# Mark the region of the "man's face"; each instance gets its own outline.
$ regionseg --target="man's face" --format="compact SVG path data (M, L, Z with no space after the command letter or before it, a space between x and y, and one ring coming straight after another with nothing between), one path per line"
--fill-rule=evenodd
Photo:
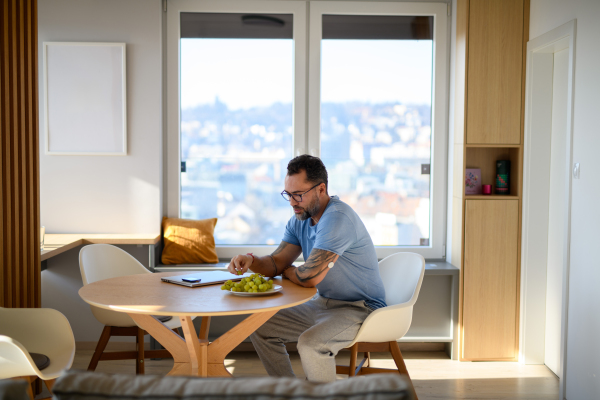
M306 173L303 169L300 173L291 176L287 175L285 179L285 191L291 194L302 194L302 201L298 202L292 198L290 200L290 204L294 210L295 217L299 220L303 221L319 213L320 207L318 192L321 186L318 186L306 193L305 192L312 188L315 184L306 180Z

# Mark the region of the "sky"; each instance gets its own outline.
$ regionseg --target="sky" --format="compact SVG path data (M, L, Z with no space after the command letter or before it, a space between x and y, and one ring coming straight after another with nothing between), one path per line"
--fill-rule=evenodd
M248 108L258 106L268 106L276 102L291 103L293 99L293 41L289 39L181 39L181 105L183 110L201 104L213 104L216 97L231 109ZM321 102L338 102L359 101L375 103L390 102L431 104L432 41L382 40L323 40L321 51Z

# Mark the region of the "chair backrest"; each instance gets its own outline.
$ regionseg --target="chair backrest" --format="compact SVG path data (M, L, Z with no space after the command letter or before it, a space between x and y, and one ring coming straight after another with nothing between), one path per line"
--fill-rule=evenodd
M118 247L106 244L95 244L84 246L80 252L79 259L80 269L84 285L109 278L146 273L151 273L144 266L128 253Z
M410 302L414 304L418 296L424 275L425 267L425 260L421 255L414 253L403 252L390 255L379 262L379 268L386 294L385 299L388 306Z

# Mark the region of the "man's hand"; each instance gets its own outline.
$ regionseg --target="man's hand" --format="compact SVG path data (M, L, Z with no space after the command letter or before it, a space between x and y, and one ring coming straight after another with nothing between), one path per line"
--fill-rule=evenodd
M251 265L254 259L251 255L238 255L233 258L228 266L228 271L233 274L237 275L241 275L247 272Z
M282 273L286 265L289 266L296 260L301 253L301 247L282 241L278 248L271 255L265 256L238 255L233 258L227 268L229 272L236 275L246 273L250 268L252 272L261 274L266 277L274 277Z
M293 265L287 265L289 266L285 267L281 274L282 278L290 280L288 279L290 279L286 274L287 271L291 269L293 269Z

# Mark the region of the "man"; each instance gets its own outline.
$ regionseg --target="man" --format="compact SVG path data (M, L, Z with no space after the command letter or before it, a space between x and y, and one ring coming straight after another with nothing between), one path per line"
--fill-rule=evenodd
M303 155L290 160L282 196L293 206L295 216L288 222L281 245L269 256L259 257L248 254L234 257L228 267L231 273L251 271L271 277L280 275L303 287L317 287L318 293L311 301L298 306L281 310L255 332L251 337L254 346L269 375L276 376L295 376L284 343L297 341L298 349L306 376L311 381L327 382L335 380L335 355L353 341L362 323L373 310L385 306L383 283L379 274L377 257L373 243L364 225L356 213L336 196L329 197L327 190L327 171L320 158ZM305 262L302 266L295 267L291 265L302 252Z

